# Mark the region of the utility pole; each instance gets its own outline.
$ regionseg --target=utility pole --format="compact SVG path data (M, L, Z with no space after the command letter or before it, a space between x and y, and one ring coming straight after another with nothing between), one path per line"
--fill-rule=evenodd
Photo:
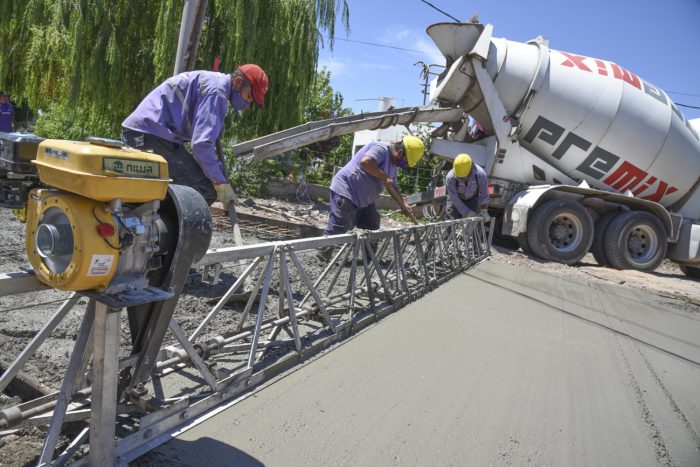
M208 0L184 0L183 10L178 41L174 70L174 74L178 74L190 70L194 68L198 46L201 35L201 29Z
M208 0L197 0L197 4L195 10L194 19L186 52L185 61L185 71L190 71L194 69L198 48L200 41L203 23L206 10L208 4Z

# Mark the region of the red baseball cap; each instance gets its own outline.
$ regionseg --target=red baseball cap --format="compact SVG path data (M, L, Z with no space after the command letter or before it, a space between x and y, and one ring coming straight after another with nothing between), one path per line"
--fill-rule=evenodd
M269 86L269 81L267 76L263 69L257 65L253 64L246 64L239 67L239 69L244 75L251 85L252 96L256 104L260 107L264 107L264 98Z

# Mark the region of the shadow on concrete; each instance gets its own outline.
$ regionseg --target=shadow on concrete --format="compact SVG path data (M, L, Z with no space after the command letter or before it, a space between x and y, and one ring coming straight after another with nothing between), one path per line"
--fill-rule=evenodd
M193 441L187 441L176 438L171 439L166 443L129 464L130 467L149 467L153 466L162 467L183 467L187 466L228 467L232 466L243 467L264 467L263 463L250 455L226 443L207 437L203 437Z

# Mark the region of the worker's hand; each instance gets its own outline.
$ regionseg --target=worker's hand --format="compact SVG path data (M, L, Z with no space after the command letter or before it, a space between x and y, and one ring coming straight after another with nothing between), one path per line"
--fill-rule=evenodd
M384 181L384 183L388 190L391 188L389 187L393 187L393 179L389 177L385 177L387 178Z
M223 204L225 209L231 201L237 206L239 204L238 198L229 183L220 184L214 185L217 195L217 200Z
M478 213L478 217L480 217L483 219L484 223L489 222L491 219L491 217L488 212L487 209L483 209Z

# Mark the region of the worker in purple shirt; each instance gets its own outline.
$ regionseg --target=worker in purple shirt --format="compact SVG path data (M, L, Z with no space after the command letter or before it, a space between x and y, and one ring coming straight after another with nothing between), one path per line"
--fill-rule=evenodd
M14 109L12 105L9 101L8 95L4 91L0 91L0 132L13 132L15 124L14 115Z
M399 143L372 142L361 148L345 166L333 177L330 189L330 215L324 235L342 234L356 227L363 229L376 230L380 225L380 217L375 205L384 187L396 187L395 178L398 167L414 167L423 156L424 148L422 141L415 136L407 135ZM404 204L401 208L404 212L409 212L409 208Z
M209 205L218 199L225 207L237 198L229 183L226 168L218 158L215 149L217 139L221 136L229 104L237 111L245 110L253 102L262 108L269 83L267 75L259 66L252 64L241 65L231 75L209 71L190 71L171 77L148 94L135 110L122 123L124 141L128 146L144 150L150 150L164 157L168 163L169 174L174 183L190 186L201 194ZM186 142L191 142L192 155L183 147Z
M486 172L480 167L472 162L471 157L467 154L460 154L455 159L452 167L446 178L447 203L446 212L448 218L458 219L467 216L478 216L483 218L485 222L489 221L488 207L490 200L488 190L488 182Z

